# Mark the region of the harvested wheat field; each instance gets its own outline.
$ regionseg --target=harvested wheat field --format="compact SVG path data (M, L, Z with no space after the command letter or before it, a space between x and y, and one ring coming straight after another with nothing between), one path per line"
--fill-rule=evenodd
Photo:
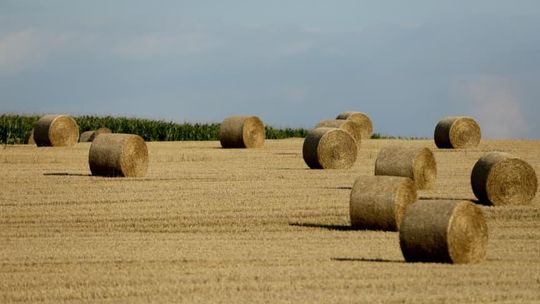
M219 142L148 142L149 166L145 178L107 178L90 176L88 161L90 143L78 143L74 147L42 148L31 146L6 146L0 149L0 303L25 302L53 303L66 302L118 303L189 302L255 303L259 302L330 303L540 303L540 194L525 206L481 206L487 221L489 236L486 259L481 264L457 265L422 263L405 263L400 249L398 232L360 231L350 229L349 209L351 188L358 175L373 175L375 160L380 149L387 144L432 148L437 162L437 180L433 189L418 191L420 200L475 200L470 183L471 170L478 159L487 152L494 150L508 152L526 161L540 173L540 141L482 141L478 147L465 150L435 150L434 141L363 140L356 163L351 170L309 170L302 157L302 139L266 140L264 149L222 149Z

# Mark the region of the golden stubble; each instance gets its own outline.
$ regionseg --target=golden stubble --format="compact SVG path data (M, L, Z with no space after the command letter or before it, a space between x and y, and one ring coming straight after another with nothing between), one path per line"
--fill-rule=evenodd
M507 151L527 161L538 172L540 164L540 143L536 141L484 141L477 147L465 151L437 150L432 141L368 140L363 142L354 166L347 170L309 170L302 158L302 139L267 140L262 149L221 149L220 142L147 142L150 159L147 176L140 178L108 178L91 176L88 164L89 143L78 143L74 147L40 148L29 146L8 146L0 150L0 303L39 302L48 303L71 302L114 303L184 302L258 303L263 302L368 302L372 303L495 302L530 303L540 300L538 279L540 199L536 197L527 206L481 207L490 231L486 258L482 263L471 265L405 263L400 250L398 232L351 230L349 212L351 187L359 175L373 175L375 160L381 147L394 144L412 147L430 147L437 158L437 179L432 189L418 191L419 200L475 200L470 183L471 171L476 161L489 150Z

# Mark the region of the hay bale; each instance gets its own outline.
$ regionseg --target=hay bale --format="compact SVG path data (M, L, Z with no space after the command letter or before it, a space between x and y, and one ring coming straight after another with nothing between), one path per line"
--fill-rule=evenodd
M499 152L490 152L479 159L473 168L471 176L471 184L474 193L481 203L493 205L512 205L527 204L531 202L535 195L537 190L537 178L536 173L533 167L525 161L507 153Z
M263 147L265 139L265 127L262 121L256 116L233 116L225 119L221 125L219 135L221 144L223 148L258 148Z
M391 231L398 231L405 211L408 206L417 200L417 195L415 183L410 178L386 176L361 176L355 182L350 197L350 212L351 226L363 229L367 229Z
M29 145L35 145L36 143L34 139L34 129L31 130L31 131L27 133L24 139L23 143Z
M123 177L141 177L145 176L147 172L149 159L147 147L145 141L139 135L123 134L102 134L95 138L91 145L89 155L89 164L92 175L114 177L118 176Z
M51 115L46 115L40 118L34 125L34 139L39 147L46 146L58 147L75 145L79 139L79 127L76 121L71 116L65 115L57 115L53 114Z
M361 127L361 135L362 139L370 139L373 132L373 125L371 120L367 114L360 112L351 111L347 111L340 114L336 117L336 119L341 120L351 120L357 122Z
M408 177L414 180L416 185L417 189L428 189L434 186L437 174L436 162L433 154L431 150L427 148L414 148L398 146L386 146L381 149L377 157L375 164L375 175L382 175Z
M363 133L362 127L359 123L353 120L339 120L323 120L318 123L315 128L323 127L338 128L345 130L351 134L356 141L358 146L360 146L362 138L362 131Z
M488 228L481 209L470 201L458 201L442 200L440 201L418 201L408 207L402 221L399 234L401 250L406 261L411 262L437 262L462 264L479 262L485 259L488 239Z
M353 166L357 157L357 144L353 137L347 132L341 129L335 128L327 128L323 127L310 130L303 144L303 156L304 160L309 167L313 169L347 169Z
M97 136L101 134L109 134L113 132L108 128L103 127L96 130L84 131L86 132L81 133L79 140L79 142L92 142L95 138Z
M472 117L458 116L448 116L439 121L435 128L434 137L435 142L438 148L454 148L461 149L475 147L479 144L481 137L481 131L480 127Z
M91 142L90 138L92 138L94 136L95 130L89 130L91 131L86 131L81 133L79 138L79 142Z

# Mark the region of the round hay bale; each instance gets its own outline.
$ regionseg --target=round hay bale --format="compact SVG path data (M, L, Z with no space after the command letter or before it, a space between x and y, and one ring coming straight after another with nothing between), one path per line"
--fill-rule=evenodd
M221 125L219 135L221 144L223 148L258 148L263 147L265 139L265 127L262 121L256 116L233 116L225 119Z
M79 142L91 142L90 138L92 138L95 132L95 130L89 130L91 131L86 131L81 133L79 138Z
M434 136L435 143L438 148L455 148L459 149L470 148L478 146L481 138L481 131L480 127L472 117L458 116L450 116L444 118L438 122L435 129Z
M102 134L95 138L91 145L89 153L89 164L92 175L98 176L117 177L142 177L146 175L149 161L147 146L143 138L137 135L125 134Z
M341 129L335 128L327 128L323 127L310 130L303 144L303 156L304 160L309 167L313 169L347 169L353 166L357 157L357 144L353 137L347 132Z
M408 177L415 181L417 189L428 189L434 186L437 174L436 162L433 154L431 150L427 148L413 148L398 146L386 146L381 149L377 157L375 164L375 175L382 175Z
M31 130L31 131L27 133L24 139L24 142L22 143L29 145L35 145L36 143L34 139L34 129Z
M417 193L415 183L410 178L386 176L361 176L355 182L350 197L350 212L351 226L356 228L377 230L394 231L398 231L400 226L403 215L407 207L417 200Z
M481 209L470 201L458 201L443 200L439 201L417 201L407 208L400 227L399 237L401 250L406 261L411 262L435 262L460 264L477 263L483 260L486 255L488 239L488 228Z
M474 194L479 199L480 203L494 205L517 205L530 203L535 196L538 183L536 173L533 167L525 161L507 153L499 152L490 152L479 159L473 168L471 175L471 183Z
M109 134L113 132L108 128L103 127L96 130L86 131L80 134L79 142L92 142L95 138L97 136L101 134Z
M319 122L316 126L316 128L323 127L339 128L344 130L351 134L356 141L358 146L360 146L362 138L362 131L363 133L362 127L359 123L353 120L339 120L324 120Z
M51 146L55 147L60 146L72 146L77 143L79 136L79 128L75 120L71 116L65 115L45 115L36 122L34 126L34 140L38 146Z
M347 111L340 114L336 117L336 119L341 120L351 120L357 122L361 127L361 135L362 139L370 139L373 132L373 125L371 120L367 114L360 112L351 111Z

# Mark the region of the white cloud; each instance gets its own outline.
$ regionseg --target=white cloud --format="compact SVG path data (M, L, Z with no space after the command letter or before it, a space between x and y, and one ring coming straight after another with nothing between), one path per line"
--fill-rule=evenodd
M193 32L193 33L186 32L172 35L168 35L148 34L125 40L117 44L113 51L118 55L129 58L138 59L147 59L159 57L166 55L184 55L195 54L215 48L220 42L205 34Z
M36 40L36 36L34 32L29 30L15 32L9 33L0 38L0 70L10 69L18 69L25 65L38 59L40 55L39 50L39 45Z
M119 56L123 58L140 60L145 59L165 58L172 56L198 54L215 48L220 42L205 33L193 32L184 32L172 34L145 34L137 36L129 35L119 37L116 33L105 33L82 31L67 31L61 32L43 31L31 28L8 33L0 37L0 72L13 72L25 70L46 63L52 54L56 54L60 56L68 54L86 54L90 53L101 56Z
M306 33L318 34L323 33L323 32L322 28L318 27L310 26L302 26L301 28L301 32Z
M20 71L40 63L52 51L63 46L67 41L66 35L55 35L38 31L33 29L22 30L8 33L0 37L0 71Z
M520 100L519 90L510 79L495 75L481 75L466 83L465 90L465 96L472 106L472 110L474 115L478 120L481 126L483 135L488 138L507 138L519 136L527 131L527 124Z
M306 41L292 41L290 42L281 44L274 50L277 55L285 57L299 55L307 52L313 48L314 47L314 43Z

